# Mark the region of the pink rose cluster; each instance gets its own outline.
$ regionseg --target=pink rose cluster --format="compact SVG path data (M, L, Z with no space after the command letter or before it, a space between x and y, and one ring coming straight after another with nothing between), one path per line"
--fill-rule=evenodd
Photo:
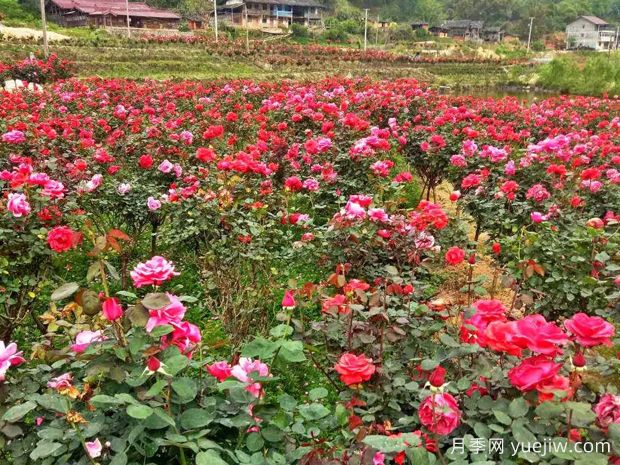
M250 358L241 357L236 365L232 366L227 361L221 361L205 366L206 370L220 382L232 377L244 383L247 383L246 390L251 393L254 397L258 398L262 396L262 384L253 380L251 375L265 377L271 376L267 365L259 360L254 360Z
M570 398L573 393L569 378L559 374L564 363L556 361L556 357L563 354L563 347L572 341L577 348L577 355L582 359L581 348L612 344L611 339L616 331L612 324L597 316L589 316L584 313L577 313L563 324L568 334L553 322L547 322L543 316L538 314L529 315L517 320L509 320L506 315L506 309L501 302L494 300L479 300L473 304L476 313L464 320L461 330L461 339L465 342L474 343L495 351L522 358L524 350L529 350L533 355L524 359L509 371L508 377L512 385L524 392L537 390L539 401L553 400L555 397Z

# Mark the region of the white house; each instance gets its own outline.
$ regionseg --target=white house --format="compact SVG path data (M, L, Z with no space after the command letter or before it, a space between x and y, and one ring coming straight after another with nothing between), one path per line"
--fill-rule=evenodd
M566 26L566 39L567 49L574 49L585 48L599 51L602 50L608 50L616 47L616 29L611 25L602 19L595 16L582 16Z

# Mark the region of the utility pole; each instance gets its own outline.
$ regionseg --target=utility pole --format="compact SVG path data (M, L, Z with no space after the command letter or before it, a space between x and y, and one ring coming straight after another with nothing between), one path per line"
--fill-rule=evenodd
M216 0L213 0L214 14L214 21L215 35L215 39L216 45L218 42L218 20L217 7Z
M380 19L378 15L377 18L377 24L375 30L375 45L378 45L378 41L379 31Z
M529 54L530 49L532 32L533 23L534 17L530 17L530 21L528 38L527 47L527 51Z
M47 27L45 9L45 0L40 0L40 5L42 25L42 32L43 42L44 54L45 58L49 58L49 49L47 33Z
M126 6L126 12L127 32L127 37L130 38L131 36L130 24L129 5L129 0L125 0Z
M367 49L367 34L368 16L368 9L364 9L365 13L364 34L364 51L368 50Z
M249 52L250 49L249 44L249 26L248 22L247 3L245 2L243 3L244 9L245 18L246 38L246 52L250 53Z

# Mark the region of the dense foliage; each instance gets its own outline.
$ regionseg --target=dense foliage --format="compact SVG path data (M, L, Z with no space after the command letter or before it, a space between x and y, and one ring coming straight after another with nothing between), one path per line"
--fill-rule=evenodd
M232 464L371 465L415 463L477 463L606 464L620 454L619 361L614 354L616 312L620 295L620 103L616 100L581 97L554 98L526 105L511 97L498 100L440 96L410 80L383 82L335 78L315 83L232 81L222 83L72 79L46 86L41 92L0 93L0 340L0 459L14 464ZM491 264L493 282L490 286L476 273L483 261ZM440 286L453 275L457 295L447 299ZM527 447L537 440L553 444L544 454ZM480 442L502 441L503 451L480 448ZM578 449L585 442L597 449Z

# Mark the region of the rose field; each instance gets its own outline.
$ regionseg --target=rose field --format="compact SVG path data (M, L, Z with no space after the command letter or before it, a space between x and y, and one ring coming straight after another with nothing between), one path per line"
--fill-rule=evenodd
M68 77L67 63L56 61L47 67L43 89L0 93L0 464L202 465L588 464L620 463L620 338L615 337L620 301L620 99L561 96L525 103L517 99L441 95L412 79L377 80L330 78L314 82L274 80L159 81ZM33 70L20 67L26 79Z

